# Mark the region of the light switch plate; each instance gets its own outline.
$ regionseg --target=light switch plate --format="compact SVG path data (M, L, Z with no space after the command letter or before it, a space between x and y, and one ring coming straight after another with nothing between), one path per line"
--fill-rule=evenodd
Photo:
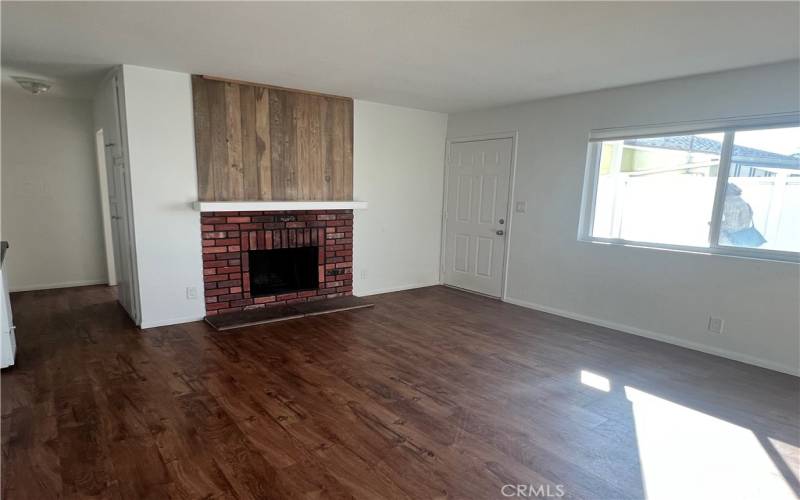
M515 205L515 212L520 213L525 213L526 211L526 202L524 201L517 201Z

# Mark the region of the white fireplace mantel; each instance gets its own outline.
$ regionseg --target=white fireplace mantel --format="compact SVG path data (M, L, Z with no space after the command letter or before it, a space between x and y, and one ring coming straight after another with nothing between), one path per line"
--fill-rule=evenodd
M348 201L222 201L218 202L214 201L198 201L193 203L193 209L203 212L224 212L228 211L232 212L247 211L280 211L303 210L320 210L351 209L355 210L367 208L367 202L350 200Z

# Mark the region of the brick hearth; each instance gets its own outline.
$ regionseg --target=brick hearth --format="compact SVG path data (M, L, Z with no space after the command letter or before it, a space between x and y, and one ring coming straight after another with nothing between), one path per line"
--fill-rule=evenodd
M247 212L205 212L201 213L206 315L210 315L276 305L338 297L352 294L352 229L353 215L351 210L280 211ZM319 283L317 289L305 291L259 297L252 297L249 290L248 251L303 247L319 247Z

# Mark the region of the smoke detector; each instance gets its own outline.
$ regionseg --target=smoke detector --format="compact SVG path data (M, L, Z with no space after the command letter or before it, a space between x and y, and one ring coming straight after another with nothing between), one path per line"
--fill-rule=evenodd
M24 89L28 91L34 95L38 95L43 94L49 91L51 87L51 84L43 81L25 77L12 76L11 78L15 81Z

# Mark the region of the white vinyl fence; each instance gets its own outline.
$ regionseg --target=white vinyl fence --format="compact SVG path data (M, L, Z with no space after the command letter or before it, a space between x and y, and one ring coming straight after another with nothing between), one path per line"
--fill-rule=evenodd
M696 246L707 246L708 236L716 183L716 177L681 175L632 175L622 174L600 176L598 185L593 235L598 237L617 238L634 241ZM752 208L754 225L767 241L759 248L794 251L800 250L800 177L779 176L773 177L733 177L729 180L742 190L741 196Z

